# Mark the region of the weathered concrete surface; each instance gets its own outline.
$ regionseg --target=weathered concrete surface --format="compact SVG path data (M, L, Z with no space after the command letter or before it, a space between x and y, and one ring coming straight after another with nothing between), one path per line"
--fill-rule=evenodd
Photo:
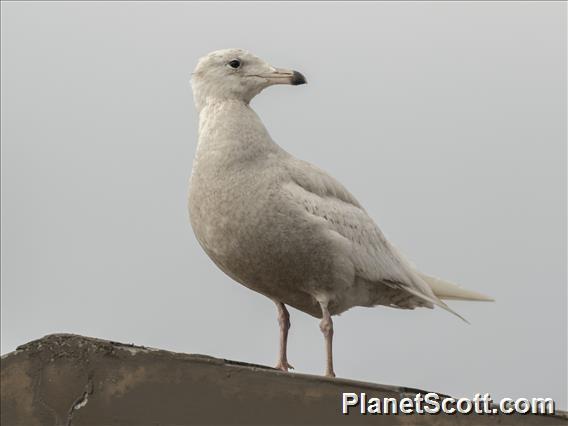
M566 425L566 415L546 416L491 416L405 415L391 416L351 414L347 416L340 414L342 392L363 392L376 397L391 397L414 396L418 390L300 374L287 374L267 367L224 360L206 356L175 353L79 336L58 334L51 335L24 345L1 359L1 422L2 426L19 425L136 425L293 424L330 425L335 424L426 425Z

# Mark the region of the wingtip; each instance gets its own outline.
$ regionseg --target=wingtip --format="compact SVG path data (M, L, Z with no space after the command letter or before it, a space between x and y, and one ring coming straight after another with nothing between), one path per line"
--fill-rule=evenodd
M467 324L470 325L472 324L464 317L449 307L449 306L442 302L441 307L459 318Z

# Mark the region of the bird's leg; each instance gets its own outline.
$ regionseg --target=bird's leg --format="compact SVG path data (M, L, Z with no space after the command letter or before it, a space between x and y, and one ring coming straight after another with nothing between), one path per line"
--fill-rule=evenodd
M287 346L288 332L290 325L289 314L284 304L278 301L275 301L278 311L278 320L280 327L280 341L279 358L277 364L275 368L284 371L289 371L287 370L295 368L287 362Z
M320 302L322 313L322 319L320 323L320 329L324 335L326 347L326 371L325 375L328 377L335 377L333 366L332 344L333 334L333 324L331 316L327 308L327 303Z

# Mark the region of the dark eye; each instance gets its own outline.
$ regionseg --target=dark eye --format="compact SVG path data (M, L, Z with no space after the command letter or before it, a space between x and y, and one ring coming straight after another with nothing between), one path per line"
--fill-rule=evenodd
M235 60L232 60L227 64L231 67L235 69L239 68L241 65L241 61L237 59L233 59Z

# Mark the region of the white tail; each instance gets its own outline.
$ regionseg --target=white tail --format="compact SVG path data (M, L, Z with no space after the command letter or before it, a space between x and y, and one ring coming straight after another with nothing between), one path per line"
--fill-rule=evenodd
M476 301L494 301L494 299L482 294L462 288L455 284L433 277L420 273L417 274L428 284L436 296L441 299Z

